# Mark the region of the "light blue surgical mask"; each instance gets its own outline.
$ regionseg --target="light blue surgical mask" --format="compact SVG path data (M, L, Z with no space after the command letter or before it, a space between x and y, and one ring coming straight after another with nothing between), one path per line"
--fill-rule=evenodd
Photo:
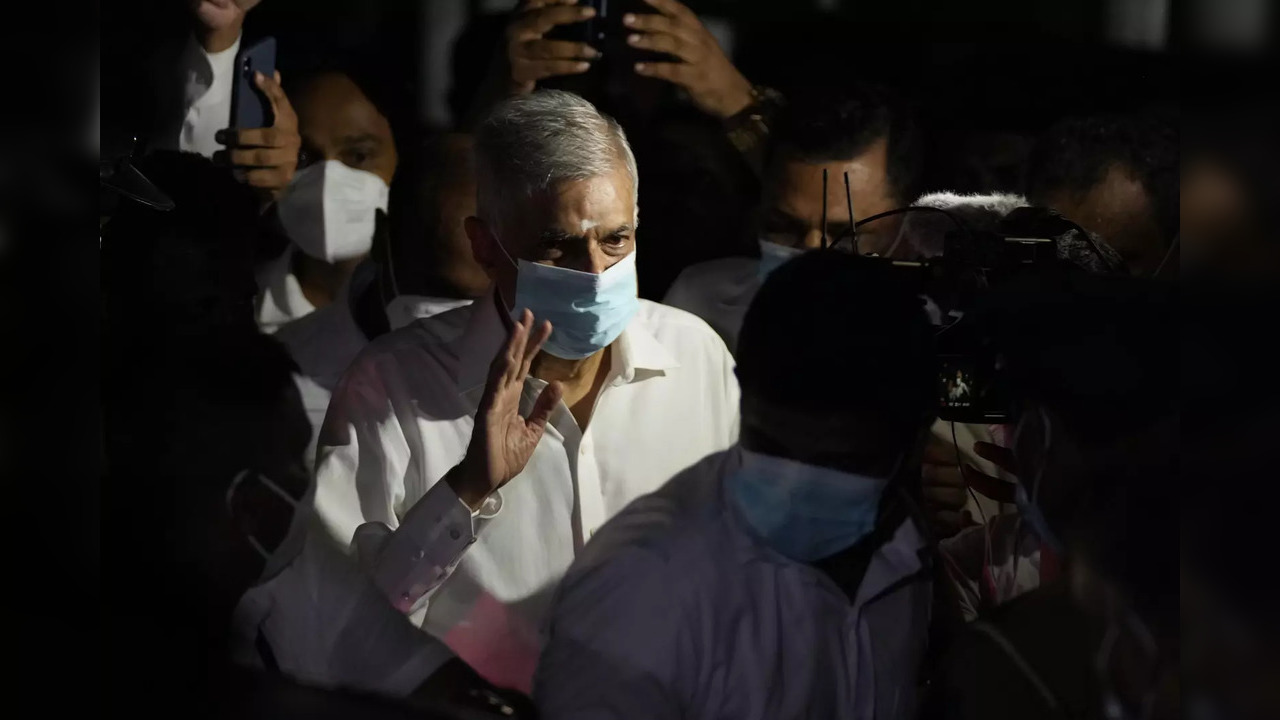
M767 276L787 261L803 253L806 249L786 246L761 239L759 241L761 256L758 272L759 278L763 282Z
M517 320L524 309L531 310L536 322L551 321L552 333L543 348L553 356L570 360L587 358L612 343L623 331L639 309L639 303L634 251L601 273L597 274L535 263L524 260L514 261L499 241L499 246L517 268L518 274L512 317Z
M812 562L832 555L855 544L873 530L876 524L881 495L889 480L850 473L742 449L742 468L726 480L744 519L770 547L787 557L802 562Z

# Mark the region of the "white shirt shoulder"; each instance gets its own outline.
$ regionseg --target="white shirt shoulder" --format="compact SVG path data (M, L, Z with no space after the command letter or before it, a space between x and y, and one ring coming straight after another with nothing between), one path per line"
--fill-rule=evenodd
M758 258L730 257L699 263L685 269L677 278L664 299L665 304L685 310L705 320L722 338L731 351L735 349L737 336L745 313L760 286Z

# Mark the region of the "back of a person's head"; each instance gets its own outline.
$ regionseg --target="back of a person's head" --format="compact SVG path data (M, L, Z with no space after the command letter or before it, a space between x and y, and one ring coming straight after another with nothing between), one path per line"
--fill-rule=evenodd
M886 141L886 169L893 195L905 205L919 193L922 169L922 144L913 115L902 101L883 88L868 84L858 84L841 90L809 91L790 98L770 134L769 161L789 160L807 163L826 163L850 160L866 152L879 141Z
M1071 196L1083 196L1104 179L1111 169L1117 166L1134 175L1142 183L1150 202L1154 219L1163 237L1170 239L1178 232L1179 212L1179 138L1178 119L1172 111L1150 110L1140 113L1084 116L1068 118L1051 127L1037 142L1029 158L1027 196L1035 205L1045 205L1049 196L1056 193L1066 193Z
M252 325L252 298L256 291L253 275L253 243L258 216L257 201L251 190L205 158L191 153L156 152L135 162L139 170L174 201L174 208L166 213L135 202L123 203L102 231L104 296L113 329L135 328L160 333L172 332L181 334L216 317L227 323Z
M787 410L824 415L839 415L882 422L885 426L908 429L919 423L933 405L934 329L930 324L914 281L886 262L834 251L815 251L801 255L771 273L747 311L738 341L737 372L743 394Z
M471 136L457 133L442 133L408 141L400 153L396 177L391 185L388 215L391 242L399 248L411 249L420 246L428 253L436 249L432 236L438 229L435 224L439 214L439 199L442 192L451 185L474 186L474 163Z

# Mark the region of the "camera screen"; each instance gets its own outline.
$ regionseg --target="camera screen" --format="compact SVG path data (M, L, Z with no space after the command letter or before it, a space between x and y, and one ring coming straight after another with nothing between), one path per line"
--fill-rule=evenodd
M937 391L939 415L943 420L953 420L959 422L991 422L1006 419L1008 412L1008 405L997 380L997 370L993 362L982 362L978 357L965 355L945 355L939 357L939 367L937 379Z
M938 380L938 395L941 408L968 408L973 407L979 395L976 386L978 379L974 371L972 359L960 356L941 358Z

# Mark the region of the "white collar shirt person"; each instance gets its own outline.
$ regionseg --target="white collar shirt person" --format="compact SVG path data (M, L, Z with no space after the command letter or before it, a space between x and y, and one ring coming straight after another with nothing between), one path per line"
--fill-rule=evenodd
M557 591L533 697L543 718L672 718L754 720L913 718L930 617L932 565L912 497L933 412L932 331L919 301L889 267L831 251L818 251L788 264L765 284L744 325L737 372L742 384L741 445L688 468L657 492L638 500L606 524L575 562ZM791 310L798 305L814 309L797 320ZM859 311L874 299L877 313Z
M686 312L637 299L634 270L637 175L622 129L584 100L565 92L543 91L503 102L479 128L476 137L478 210L465 224L474 254L494 282L494 290L470 305L378 338L356 358L335 390L323 428L317 458L317 511L331 536L354 549L392 602L498 686L529 690L551 592L584 545L609 517L703 457L729 448L738 438L738 392L731 355L707 324ZM431 332L432 326L463 318L458 334Z

